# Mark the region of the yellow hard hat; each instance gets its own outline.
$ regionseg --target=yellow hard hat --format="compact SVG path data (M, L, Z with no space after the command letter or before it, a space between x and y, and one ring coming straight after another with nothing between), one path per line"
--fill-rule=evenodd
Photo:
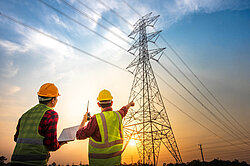
M105 89L103 90L99 93L99 94L97 98L98 101L110 100L114 99L113 98L111 94L110 91L109 91Z
M60 96L59 91L58 93L58 88L52 83L47 83L43 84L40 88L38 93L37 91L38 96L49 97L55 97Z

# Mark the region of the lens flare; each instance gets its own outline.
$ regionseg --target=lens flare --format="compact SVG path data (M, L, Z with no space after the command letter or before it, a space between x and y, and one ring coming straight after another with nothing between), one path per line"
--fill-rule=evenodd
M132 146L136 146L136 140L132 139L129 141L129 145Z

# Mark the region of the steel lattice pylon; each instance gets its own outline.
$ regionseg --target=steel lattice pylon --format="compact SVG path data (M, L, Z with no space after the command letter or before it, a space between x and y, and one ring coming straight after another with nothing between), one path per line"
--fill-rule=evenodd
M152 33L146 33L146 26L154 26L159 16L155 16L151 17L151 12L137 21L134 26L134 29L129 36L135 40L134 43L128 51L134 55L135 55L135 59L130 63L127 69L131 70L134 75L134 78L130 94L129 101L133 100L136 104L135 107L129 110L123 122L125 139L127 142L131 137L138 141L136 144L140 159L143 164L150 164L157 165L161 143L163 143L174 158L178 164L182 162L180 153L173 133L163 101L156 80L150 61L150 59L156 60L160 58L165 48L152 49L148 50L148 42L155 42L159 36L161 31L157 31Z

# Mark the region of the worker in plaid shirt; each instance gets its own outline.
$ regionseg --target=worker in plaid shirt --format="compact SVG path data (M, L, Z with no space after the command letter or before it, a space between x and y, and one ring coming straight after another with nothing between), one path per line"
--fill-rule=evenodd
M57 137L57 128L58 116L57 112L53 109L56 105L58 100L57 97L60 96L57 88L54 84L50 83L45 83L47 84L42 85L38 93L39 104L38 104L23 114L21 118L19 119L18 123L14 137L16 144L11 160L11 165L15 166L16 165L47 165L48 160L50 156L49 151L55 151L59 149L61 145L65 144L67 142L58 142Z

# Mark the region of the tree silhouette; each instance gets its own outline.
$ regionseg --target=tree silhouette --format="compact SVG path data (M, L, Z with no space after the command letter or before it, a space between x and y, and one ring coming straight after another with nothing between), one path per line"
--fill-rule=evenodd
M1 156L0 159L0 164L3 165L4 163L5 160L6 162L7 158L5 156Z

